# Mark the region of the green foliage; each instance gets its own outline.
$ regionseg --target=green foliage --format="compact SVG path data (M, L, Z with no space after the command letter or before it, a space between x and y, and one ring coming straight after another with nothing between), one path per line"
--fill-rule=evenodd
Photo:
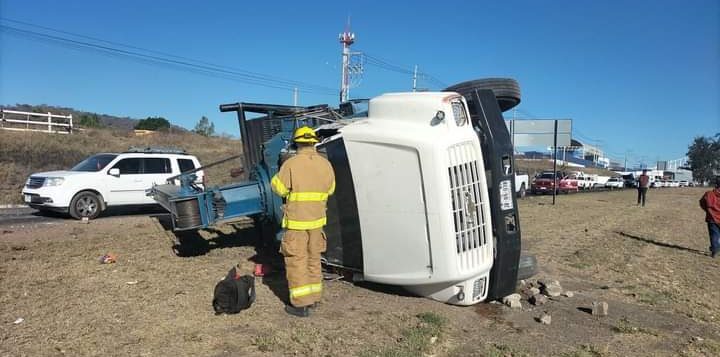
M164 118L160 117L149 117L146 119L142 119L138 121L134 128L140 130L152 130L156 131L161 130L166 130L170 128L170 124L168 120Z
M212 136L215 134L215 130L214 123L210 122L208 118L204 116L200 119L200 120L196 125L193 131L194 132L201 135L206 136Z
M90 128L100 128L105 126L101 123L99 116L96 114L84 114L80 116L78 124L83 127Z
M687 154L692 171L694 180L702 182L707 181L712 181L715 175L720 173L720 132L713 137L700 136L695 138L692 144L689 146Z

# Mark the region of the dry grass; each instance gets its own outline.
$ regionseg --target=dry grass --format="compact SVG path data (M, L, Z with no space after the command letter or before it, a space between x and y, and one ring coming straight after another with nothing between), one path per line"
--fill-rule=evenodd
M542 277L558 279L564 288L576 292L573 298L559 297L538 308L523 301L523 310L512 310L496 303L461 308L403 294L377 285L356 285L343 281L329 281L324 285L323 300L310 319L291 318L282 310L287 291L283 272L256 279L257 299L253 307L236 315L214 316L211 305L213 286L234 265L240 263L242 272L252 272L254 249L249 245L258 234L254 229L240 230L240 226L226 226L183 237L196 246L198 254L181 258L173 254L170 234L149 217L107 217L86 224L68 219L47 224L0 226L0 356L92 355L131 356L440 356L717 356L720 349L720 294L715 283L720 281L720 260L707 257L707 233L697 201L703 190L699 188L651 190L646 208L635 207L633 190L563 195L553 207L550 197L532 197L519 201L524 249L538 258ZM609 316L595 317L582 309L600 300L609 302ZM115 264L100 264L97 258L110 251L119 257ZM587 269L576 269L567 263L577 261L576 250L588 263ZM544 311L553 316L551 325L541 325L534 319ZM668 296L673 298L656 298L648 303L647 296Z
M159 133L155 135L140 137L133 136L127 132L97 129L69 135L23 132L0 131L0 204L19 203L21 198L20 191L27 177L34 172L68 169L88 156L100 152L123 152L131 146L153 146L181 148L198 157L203 165L240 153L241 149L241 141L224 138L210 138L190 133ZM240 166L239 161L225 164L209 169L208 176L210 184L221 184L230 182L229 169L234 166Z

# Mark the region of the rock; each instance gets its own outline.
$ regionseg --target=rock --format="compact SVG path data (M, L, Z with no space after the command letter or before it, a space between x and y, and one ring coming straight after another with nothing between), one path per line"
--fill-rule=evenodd
M503 298L503 303L510 307L514 309L518 308L522 308L522 306L520 302L521 298L520 294L515 293L507 296Z
M525 287L527 284L526 280L520 280L519 283L521 287Z
M540 289L535 287L533 287L528 290L528 294L529 296L533 296L539 294L540 294Z
M545 325L550 325L552 320L551 315L547 314L544 314L537 320L541 323Z
M437 341L438 337L436 336L432 336L430 339L430 344L434 344Z
M546 285L543 286L541 290L542 293L550 297L557 297L561 295L563 291L563 290L559 283L557 283L557 285L554 281L553 283Z
M571 298L575 295L574 294L572 291L565 291L562 295L566 297Z
M601 301L600 302L596 301L592 303L592 315L595 316L607 316L608 314L608 309L609 307L607 302Z
M544 304L548 302L548 298L544 295L540 294L536 294L529 298L530 303L536 306L544 305Z
M545 278L546 279L538 279L537 282L540 286L556 285L560 285L559 281Z

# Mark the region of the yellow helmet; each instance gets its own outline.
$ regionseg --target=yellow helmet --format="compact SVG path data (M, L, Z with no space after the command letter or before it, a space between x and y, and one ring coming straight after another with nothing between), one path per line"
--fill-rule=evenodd
M295 131L293 138L294 142L299 143L318 143L319 140L314 130L307 126L302 126Z

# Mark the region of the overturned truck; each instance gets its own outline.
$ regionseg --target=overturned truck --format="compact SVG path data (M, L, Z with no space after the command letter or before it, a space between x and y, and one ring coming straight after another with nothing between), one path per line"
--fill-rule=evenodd
M252 168L247 181L220 187L206 188L194 186L193 170L180 177L181 187L171 184L154 186L149 192L171 214L175 230L200 229L246 216L253 218L262 235L262 244L278 244L283 201L270 190L270 180L283 161L294 154L291 137L294 129L304 124L313 127L321 140L316 149L328 158L336 173L336 193L329 198L326 231L328 249L323 258L324 264L354 272L355 276L366 281L401 286L416 294L451 304L471 305L487 299L497 299L515 291L520 260L521 236L514 184L513 149L502 113L520 103L520 92L516 81L509 79L483 79L458 84L440 92L394 93L381 95L370 100L342 103L338 109L323 105L306 107L243 103L220 105L221 112L237 112L241 133L245 167Z

